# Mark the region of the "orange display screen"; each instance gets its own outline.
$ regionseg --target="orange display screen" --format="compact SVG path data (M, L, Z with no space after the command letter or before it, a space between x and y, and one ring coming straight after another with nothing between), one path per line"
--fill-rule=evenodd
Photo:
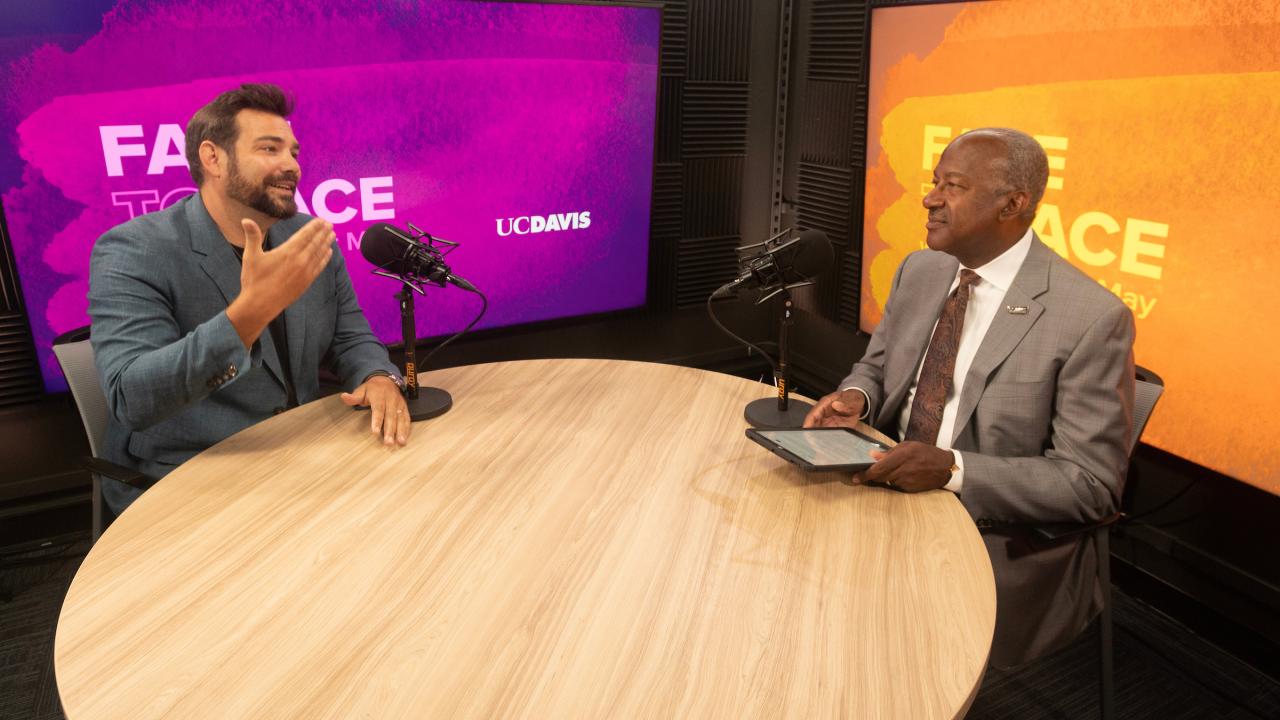
M907 254L924 246L925 211L920 206L939 156L949 140L966 129L987 126L1015 127L1038 137L1050 157L1050 181L1033 226L1044 242L1132 307L1137 326L1136 361L1163 377L1167 389L1142 439L1147 443L1280 495L1280 229L1280 5L1260 0L1170 0L1124 3L1107 0L1028 0L877 8L872 12L867 161L861 304L861 329L870 332L880 320L895 269Z

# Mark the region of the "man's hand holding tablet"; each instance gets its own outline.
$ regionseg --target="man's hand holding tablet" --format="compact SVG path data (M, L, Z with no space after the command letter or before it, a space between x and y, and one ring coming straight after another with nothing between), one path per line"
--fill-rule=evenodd
M876 463L863 474L862 481L874 484L882 484L906 492L920 492L945 487L956 467L953 453L922 442L914 441L903 441L888 451L875 454Z
M952 453L921 442L909 441L887 447L882 443L867 452L873 464L854 472L853 482L883 485L907 492L918 492L943 487L953 472ZM866 399L861 390L847 389L826 395L817 402L805 418L803 427L807 429L834 428L856 428L864 411Z

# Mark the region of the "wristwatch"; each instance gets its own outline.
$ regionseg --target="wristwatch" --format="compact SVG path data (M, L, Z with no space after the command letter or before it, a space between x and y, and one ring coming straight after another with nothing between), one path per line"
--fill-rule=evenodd
M364 381L366 382L373 377L378 376L382 376L387 377L393 381L402 392L405 387L405 383L402 377L396 374L382 370L376 370L365 377Z

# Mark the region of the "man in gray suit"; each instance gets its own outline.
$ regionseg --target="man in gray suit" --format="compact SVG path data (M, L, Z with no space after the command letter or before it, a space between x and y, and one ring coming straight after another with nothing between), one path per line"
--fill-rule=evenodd
M990 663L1001 668L1020 664L1061 646L1080 632L1101 606L1091 537L1083 537L1048 547L1032 545L1024 529L1028 524L1095 521L1117 511L1127 468L1134 392L1133 317L1125 304L1041 243L1030 227L1048 177L1047 157L1035 139L1013 129L985 128L962 134L947 147L934 170L934 187L924 199L928 249L909 254L898 269L884 315L863 356L836 392L821 399L806 418L805 426L851 426L861 418L902 442L880 457L861 479L911 493L942 488L955 492L983 532L997 583L998 613Z
M106 438L107 458L157 479L204 449L253 424L319 396L319 363L329 363L350 391L341 396L346 404L371 408L371 431L389 446L405 445L411 427L398 373L359 308L330 223L298 214L294 194L300 173L297 141L287 120L293 104L277 86L248 84L223 94L195 114L186 129L186 153L199 192L157 213L141 216L107 232L97 241L92 254L89 299L92 347L110 413ZM102 494L117 515L142 491L105 479Z

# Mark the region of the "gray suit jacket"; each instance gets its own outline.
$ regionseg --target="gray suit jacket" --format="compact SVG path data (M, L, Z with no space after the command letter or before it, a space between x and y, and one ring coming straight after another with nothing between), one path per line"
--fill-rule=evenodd
M89 298L92 346L110 414L105 456L157 479L206 448L284 408L286 399L281 362L269 332L263 332L250 351L245 349L226 314L226 308L239 293L241 265L197 193L160 212L145 215L110 230L98 240L92 253ZM300 298L285 310L289 361L298 401L303 404L319 396L319 363L328 362L350 390L374 371L397 372L357 304L341 252L334 252L328 265ZM269 247L278 247L311 218L300 215L275 224L266 236ZM117 513L140 493L120 483L104 483L104 497Z
M999 667L1019 664L1054 649L1074 637L1096 613L1100 603L1092 539L1087 537L1046 548L1032 547L1023 529L1027 524L1094 521L1117 511L1127 467L1134 398L1133 316L1121 301L1036 239L1004 299L1005 306L1026 307L1026 314L998 311L980 346L962 388L952 447L962 454L965 470L960 500L983 531L997 580L998 612L991 662ZM925 250L910 254L897 271L883 318L864 355L840 387L858 386L868 392L871 424L893 436L897 431L897 419L958 268L958 261L943 253Z

